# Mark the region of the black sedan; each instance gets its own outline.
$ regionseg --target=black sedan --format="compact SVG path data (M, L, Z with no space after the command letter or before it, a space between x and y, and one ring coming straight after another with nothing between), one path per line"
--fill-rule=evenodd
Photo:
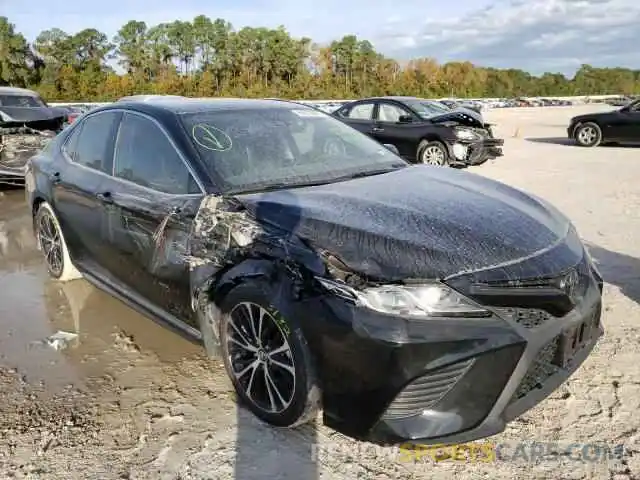
M425 443L471 440L500 432L506 423L542 400L578 368L600 338L602 280L571 223L549 203L503 184L462 171L409 164L378 143L317 109L283 101L159 99L146 102L122 102L90 111L56 137L46 150L30 160L25 183L36 236L51 275L63 281L82 276L149 316L201 341L211 355L220 354L239 397L259 418L275 426L293 426L310 420L321 406L326 424L352 437L384 443L408 440Z
M490 127L478 112L464 108L451 109L445 105L435 101L411 97L382 97L365 99L349 103L334 112L334 116L358 130L386 145L391 145L404 158L413 163L422 163L439 166L448 166L463 167L484 164L487 160L502 156L503 140L494 138Z
M637 100L619 109L608 112L602 112L577 116L572 118L567 131L569 138L575 140L579 146L592 147L608 143L623 143L636 144L640 143L640 100Z

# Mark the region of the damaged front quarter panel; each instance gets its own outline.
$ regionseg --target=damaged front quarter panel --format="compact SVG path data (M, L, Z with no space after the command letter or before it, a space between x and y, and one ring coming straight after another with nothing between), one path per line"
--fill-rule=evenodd
M295 236L278 228L258 221L234 198L209 195L202 199L194 219L189 239L186 260L190 273L192 307L196 313L208 355L219 354L218 323L221 313L216 306L217 300L233 287L248 278L267 277L274 290L284 274L287 278L287 285L302 285L306 278L310 279L324 270L324 262ZM309 274L305 275L300 268L308 270ZM284 297L274 293L274 297Z

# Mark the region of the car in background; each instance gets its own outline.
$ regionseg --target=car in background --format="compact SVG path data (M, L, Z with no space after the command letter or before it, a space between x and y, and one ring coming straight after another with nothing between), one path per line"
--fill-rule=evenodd
M146 102L120 102L88 112L56 137L48 148L30 160L26 178L27 201L37 240L50 275L61 281L82 277L150 316L203 343L209 354L219 354L240 400L258 417L273 426L290 427L312 420L322 405L324 423L354 438L382 443L467 441L498 433L512 420L548 396L581 365L601 337L602 280L571 222L547 202L501 183L461 171L409 164L387 149L327 113L292 102L231 99L156 99Z
M34 91L20 88L8 87L0 87L0 184L17 185L22 185L27 160L47 144L49 140L65 127L68 121L68 112L62 108L48 106L44 100Z
M635 144L640 143L640 99L628 104L621 108L611 111L580 115L572 118L567 129L568 138L575 140L578 145L586 147L594 147L601 144L614 143L624 143Z
M351 102L343 106L332 114L352 127L386 145L391 145L404 158L413 163L423 163L438 166L464 167L483 164L488 160L502 156L503 140L494 138L490 125L486 124L481 115L473 111L450 108L438 102L414 97L376 97Z

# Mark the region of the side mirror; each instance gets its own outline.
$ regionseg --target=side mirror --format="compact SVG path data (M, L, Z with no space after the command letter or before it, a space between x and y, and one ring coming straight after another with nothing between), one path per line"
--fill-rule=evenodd
M398 121L400 123L412 123L413 121L413 117L409 115L400 115Z
M631 109L630 110L630 106L627 105L627 106L622 107L619 111L622 113L629 113Z
M383 146L389 150L397 155L400 155L400 153L398 149L395 145L391 144L383 144Z

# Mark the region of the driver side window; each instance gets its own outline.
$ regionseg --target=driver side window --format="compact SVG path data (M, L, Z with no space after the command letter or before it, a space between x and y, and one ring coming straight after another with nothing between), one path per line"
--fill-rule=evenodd
M411 116L410 112L396 105L388 103L380 103L378 113L378 120L382 122L398 123L401 116Z
M122 119L116 141L114 161L114 176L160 192L176 195L193 194L201 193L198 185L176 150L163 131L149 119L135 114L125 113Z

